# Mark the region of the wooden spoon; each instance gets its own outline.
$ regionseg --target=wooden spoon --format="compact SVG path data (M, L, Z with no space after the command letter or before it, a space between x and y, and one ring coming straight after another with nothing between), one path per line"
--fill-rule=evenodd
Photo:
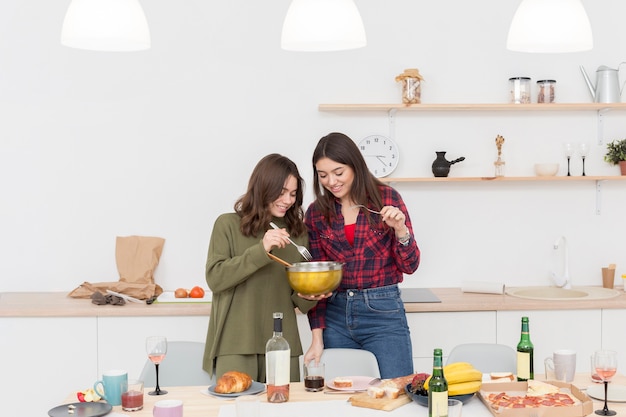
M293 265L274 255L268 252L267 253L268 257L269 257L279 263L287 267L292 267Z

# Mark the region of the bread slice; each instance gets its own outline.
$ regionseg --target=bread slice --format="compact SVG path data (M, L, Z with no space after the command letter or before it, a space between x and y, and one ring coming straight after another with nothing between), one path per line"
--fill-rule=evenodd
M385 390L382 388L377 387L373 386L369 386L367 389L367 393L369 397L378 399L383 398L385 394Z
M334 386L338 388L349 388L353 386L353 380L349 378L340 377L336 377L333 381Z
M401 392L401 390L395 387L386 387L382 389L384 389L385 395L388 398L393 399L397 399L399 396Z
M490 374L490 378L492 381L496 381L503 382L507 380L512 381L515 379L513 373L509 372L493 372L491 373Z

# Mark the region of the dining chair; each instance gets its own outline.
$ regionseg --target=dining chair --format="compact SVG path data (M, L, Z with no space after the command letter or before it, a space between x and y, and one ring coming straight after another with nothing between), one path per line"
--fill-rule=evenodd
M380 373L378 363L374 354L369 351L361 349L335 348L324 349L321 359L325 366L325 377L326 381L332 381L335 377L344 376L370 376L374 378L380 378Z
M516 351L509 346L500 344L484 343L468 343L455 346L450 352L447 359L446 364L457 362L469 362L477 369L483 373L500 372L511 372L516 375Z
M183 341L168 341L166 356L159 366L159 383L161 387L176 386L208 386L214 383L215 379L205 371L203 370L202 366L205 344L201 342ZM140 379L144 381L144 387L154 387L156 383L155 366L148 358L140 375Z

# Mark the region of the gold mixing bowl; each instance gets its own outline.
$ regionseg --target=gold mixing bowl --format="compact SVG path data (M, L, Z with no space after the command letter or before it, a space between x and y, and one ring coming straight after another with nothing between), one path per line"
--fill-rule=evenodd
M313 295L324 294L333 291L339 286L342 276L342 263L326 261L327 262L307 262L295 263L290 267L286 267L288 280L291 286L296 292L307 295Z

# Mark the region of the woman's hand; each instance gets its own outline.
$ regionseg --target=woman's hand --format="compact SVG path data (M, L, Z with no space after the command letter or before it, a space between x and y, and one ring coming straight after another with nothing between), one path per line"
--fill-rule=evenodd
M396 207L392 206L384 206L380 211L382 219L388 226L394 229L398 237L404 236L406 234L407 228L405 224L406 218L405 214L401 210Z
M284 248L288 243L288 233L283 229L271 229L267 230L262 240L263 246L266 252L270 252L274 248Z
M323 340L323 329L317 328L312 330L312 340L311 345L305 354L303 358L303 363L306 364L310 363L313 359L317 364L321 361L321 357L324 349Z
M297 295L301 298L311 301L317 301L322 300L322 299L331 297L333 293L331 292L325 294L311 295L307 295L299 293Z

